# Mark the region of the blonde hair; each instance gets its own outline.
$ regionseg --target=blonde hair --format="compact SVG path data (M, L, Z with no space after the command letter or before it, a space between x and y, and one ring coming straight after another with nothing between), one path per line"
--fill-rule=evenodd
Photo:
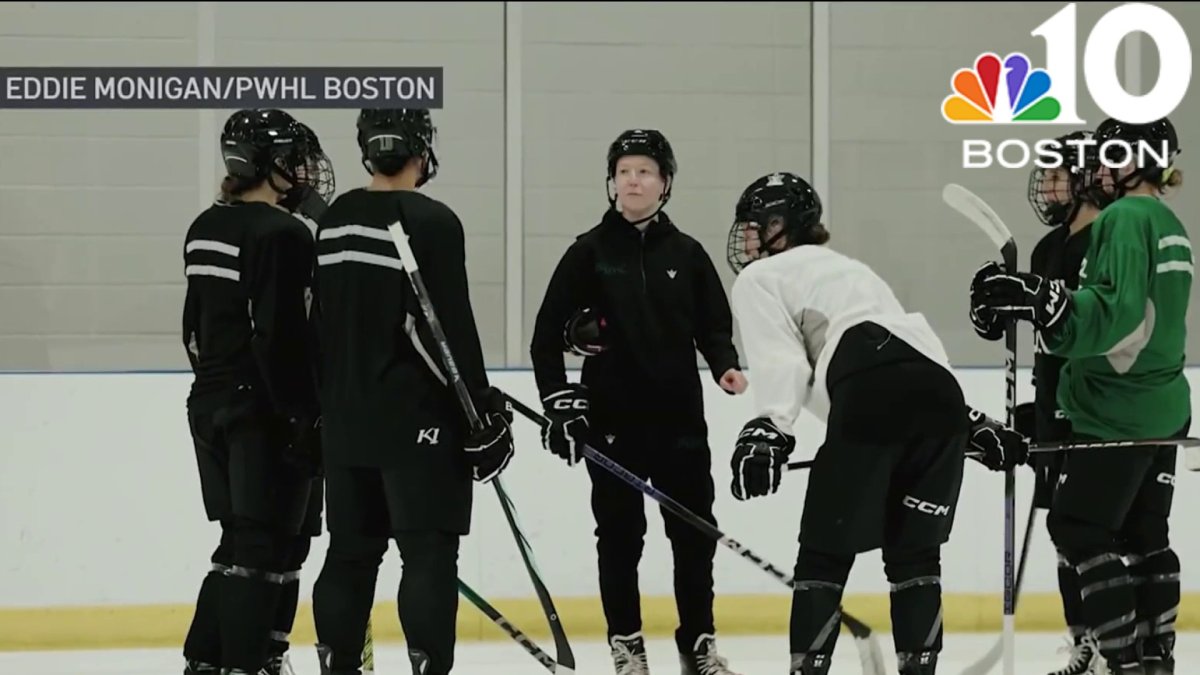
M1161 174L1155 184L1156 189L1160 194L1165 195L1172 193L1183 184L1183 174L1182 170L1174 166L1168 166Z

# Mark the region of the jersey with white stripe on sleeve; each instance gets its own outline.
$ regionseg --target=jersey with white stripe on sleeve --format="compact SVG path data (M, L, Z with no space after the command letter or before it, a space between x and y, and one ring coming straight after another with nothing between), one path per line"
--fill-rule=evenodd
M453 210L444 203L416 191L377 191L360 188L341 194L322 217L317 232L317 260L313 314L320 348L319 366L326 463L378 467L399 466L408 452L427 451L414 445L415 441L451 447L468 433L467 420L441 364L438 345L430 331L387 228L400 219L458 369L479 407L489 383L468 287L463 226Z
M876 323L952 373L944 347L922 314L906 312L887 283L866 264L825 246L811 245L795 247L753 262L738 275L732 290L732 303L747 360L756 416L768 416L780 429L793 430L805 408L824 423L829 412L829 394L825 383L830 361L843 334L851 327L866 321Z
M184 246L184 270L187 284L182 323L182 338L194 376L188 406L198 410L213 410L229 402L239 387L259 391L276 413L289 418L313 419L318 414L307 325L313 262L313 236L303 222L282 210L261 202L217 202L200 214L188 228Z
M1155 196L1130 194L1108 205L1092 223L1088 251L1081 264L1079 288L1071 294L1071 312L1058 330L1042 337L1051 353L1066 359L1056 397L1077 433L1103 439L1169 438L1191 418L1191 387L1184 370L1187 348L1187 321L1194 271L1192 248L1187 229L1169 206Z

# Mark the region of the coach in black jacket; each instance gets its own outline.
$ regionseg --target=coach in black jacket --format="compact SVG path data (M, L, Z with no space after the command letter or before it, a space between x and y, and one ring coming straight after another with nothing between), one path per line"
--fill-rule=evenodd
M732 339L732 316L722 283L708 254L697 240L679 230L663 210L676 169L672 148L662 134L650 129L623 132L608 150L610 208L599 224L576 239L556 266L537 317L531 350L537 385L550 425L543 436L545 447L574 466L582 457L579 440L594 447L715 525L712 509L714 493L697 349L703 356L715 381L730 394L742 393L746 386ZM644 661L637 569L646 529L643 495L602 468L588 464L596 529L600 587L614 662ZM714 541L664 510L664 524L674 555L676 602L681 622L675 636L685 673L728 673L715 650L712 606ZM580 384L568 383L565 372L564 352L586 355Z

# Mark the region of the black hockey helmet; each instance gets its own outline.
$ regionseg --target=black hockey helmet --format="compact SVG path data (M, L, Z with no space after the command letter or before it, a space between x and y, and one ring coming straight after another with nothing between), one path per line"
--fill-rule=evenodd
M617 161L623 156L648 156L658 163L663 178L669 181L677 172L676 160L672 147L666 138L660 131L651 129L633 129L622 132L609 148L607 156L608 178L614 178Z
M1094 139L1098 148L1095 157L1091 158L1085 171L1085 181L1095 201L1102 206L1125 195L1129 189L1136 187L1144 181L1160 184L1165 183L1174 169L1174 160L1182 150L1173 124L1166 118L1143 124L1134 124L1110 118L1102 122L1096 129ZM1123 178L1118 177L1117 170L1107 165L1125 161L1127 152L1131 152L1129 159L1137 165L1134 171Z
M794 246L824 242L815 240L812 236L813 229L819 226L823 210L819 195L807 181L790 172L776 172L757 179L744 189L735 206L734 221L727 240L727 260L734 272L738 273L761 255L770 255ZM747 230L753 230L759 242L756 253L747 252ZM781 226L763 241L760 234L777 224ZM782 239L786 246L781 248L775 245Z
M653 129L633 129L622 132L610 145L607 155L606 191L608 196L610 207L615 209L617 200L614 186L616 166L620 158L627 156L647 156L657 163L665 184L659 207L647 220L657 214L669 202L674 177L677 171L677 164L673 149L663 133Z
M437 174L439 165L435 152L437 130L433 124L430 111L426 109L362 109L357 119L357 141L362 154L362 164L372 176L378 169L390 174L399 171L409 159L416 157L424 159L422 176L417 183L418 188L433 179Z
M1027 196L1030 204L1041 222L1052 227L1067 225L1075 218L1083 204L1092 201L1084 180L1085 168L1097 151L1093 133L1087 130L1072 132L1053 139L1062 161L1059 166L1051 167L1036 166L1030 173ZM1056 194L1055 179L1060 176L1065 177L1066 201Z
M283 197L278 203L293 213L299 212L316 220L332 198L335 190L335 180L331 162L321 147L319 139L313 130L284 111L276 109L244 109L236 112L227 119L220 138L223 161L228 177L244 188L265 181ZM291 187L281 186L277 180L282 177Z

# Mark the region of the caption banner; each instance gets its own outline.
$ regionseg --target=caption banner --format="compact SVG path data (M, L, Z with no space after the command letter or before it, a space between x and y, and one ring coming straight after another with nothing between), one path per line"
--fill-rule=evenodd
M380 68L376 67L246 67L14 68L0 67L0 109L183 109L274 108L396 108L440 109L443 105L443 67Z

